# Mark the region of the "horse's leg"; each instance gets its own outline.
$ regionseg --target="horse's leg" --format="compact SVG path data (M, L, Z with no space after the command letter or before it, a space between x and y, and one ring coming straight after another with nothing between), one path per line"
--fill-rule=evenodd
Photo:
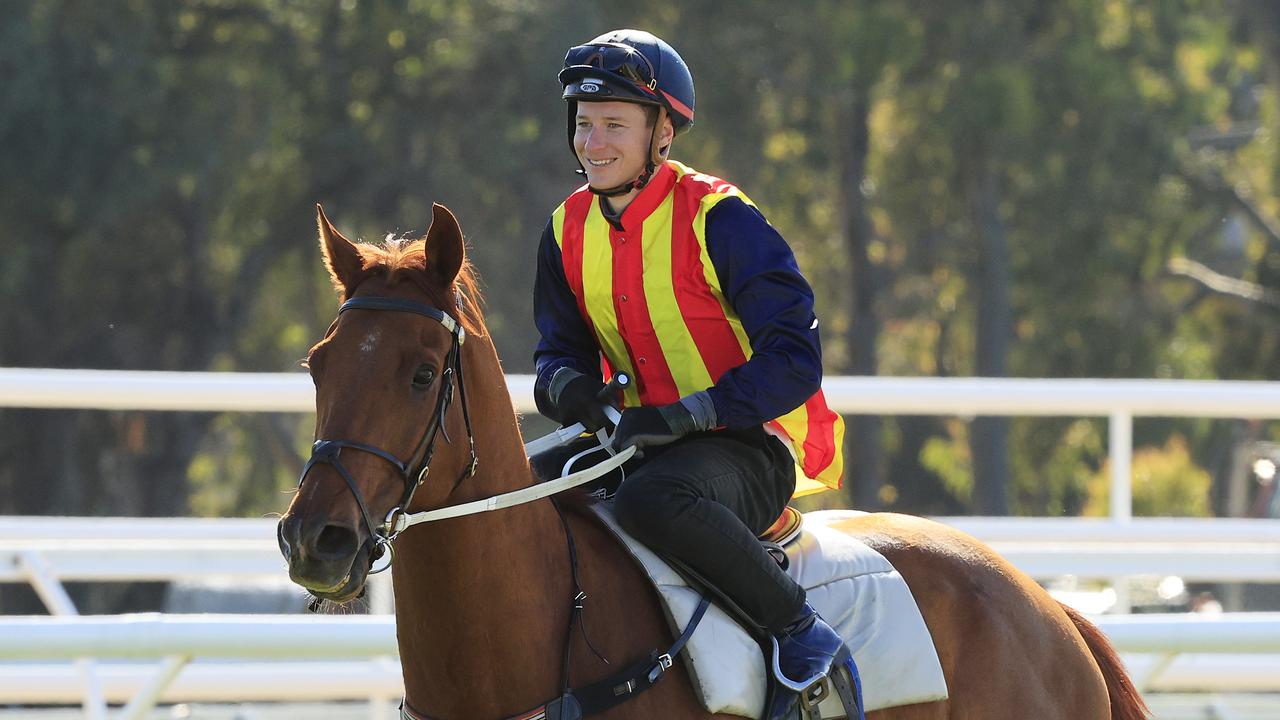
M1111 717L1107 687L1090 650L1067 614L1045 591L981 543L957 531L924 519L890 514L874 514L849 520L835 527L859 537L885 556L906 580L930 630L947 682L950 701L888 710L871 714L878 720L923 720L932 718L998 720L1106 720Z

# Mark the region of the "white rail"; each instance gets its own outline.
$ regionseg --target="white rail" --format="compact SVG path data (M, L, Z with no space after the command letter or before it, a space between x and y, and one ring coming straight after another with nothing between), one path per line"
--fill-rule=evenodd
M1280 382L1230 381L889 377L830 376L823 385L833 409L848 414L929 415L1106 416L1121 410L1135 416L1246 418L1280 418ZM306 373L236 373L79 370L0 368L0 407L221 411L264 411L311 412L314 408L313 384ZM533 375L512 374L506 377L517 411L535 411L532 400Z
M162 698L173 700L335 700L355 698L389 699L399 690L394 617L384 616L140 615L87 617L0 617L0 702L52 703L72 701L78 692L95 687L102 697L115 702L132 696L131 706L145 707ZM1185 614L1095 617L1096 622L1125 656L1137 684L1150 691L1277 691L1280 686L1280 612L1209 617ZM99 658L97 675L90 680L70 664L49 664L88 656ZM164 657L160 679L153 668L117 660L141 660ZM249 660L241 663L198 662L179 678L179 673L193 657L206 661ZM136 698L149 693L145 703Z
M266 661L194 661L160 695L161 702L329 702L399 697L403 691L400 663L395 658L378 660ZM1272 692L1280 691L1280 654L1194 654L1180 655L1145 686L1146 692ZM0 704L72 704L80 702L86 686L74 665L64 662L0 663ZM121 704L135 695L155 674L154 664L143 662L100 663L96 668L106 701ZM1143 678L1162 658L1154 655L1125 654L1124 660L1134 677Z
M403 692L401 667L397 659L375 660L191 662L160 696L162 702L279 702L326 702L367 699L371 697L397 699ZM23 663L0 664L0 704L72 704L81 702L84 686L74 666L67 663ZM138 662L101 663L97 669L103 693L109 703L122 703L134 696L155 673L154 663ZM1280 677L1280 658L1276 658L1274 677Z
M1124 524L1102 519L1071 519L954 517L936 519L979 537L1033 578L1046 580L1066 575L1103 579L1141 575L1176 575L1190 582L1280 582L1280 520L1263 520L1138 518ZM0 582L26 582L32 579L23 558L38 557L58 581L98 581L102 582L179 580L221 575L277 580L285 576L285 566L274 541L274 519L33 518L0 516Z
M890 414L1032 416L1100 416L1109 417L1109 444L1113 458L1110 491L1111 518L1123 522L1131 518L1132 420L1136 416L1280 419L1280 382L1152 380L844 377L827 377L823 385L833 409L843 414ZM313 410L313 389L309 377L302 373L194 373L0 368L0 407L221 411L271 411L308 412ZM532 412L532 375L508 375L507 380L517 411Z
M0 660L66 660L82 657L142 659L176 655L216 658L334 659L397 655L394 617L377 615L322 616L288 615L187 615L135 614L114 616L0 617ZM1280 613L1235 613L1213 617L1190 614L1111 615L1093 618L1120 651L1146 653L1275 653L1280 647Z

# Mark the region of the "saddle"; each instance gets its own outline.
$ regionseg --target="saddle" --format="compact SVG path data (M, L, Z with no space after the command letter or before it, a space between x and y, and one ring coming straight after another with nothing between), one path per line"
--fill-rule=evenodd
M841 635L853 654L861 676L864 711L947 699L946 681L930 635L906 582L884 557L865 544L829 526L864 513L839 510L802 514L789 507L774 528L790 528L790 539L783 535L787 573L805 588L810 602ZM717 597L686 645L683 655L686 667L707 711L753 718L762 716L769 680L759 642ZM593 505L598 516L615 534L654 583L663 601L667 616L675 633L687 626L702 596L671 564L626 534L614 520L609 502ZM821 700L817 708L822 718L845 718L841 700L833 694Z

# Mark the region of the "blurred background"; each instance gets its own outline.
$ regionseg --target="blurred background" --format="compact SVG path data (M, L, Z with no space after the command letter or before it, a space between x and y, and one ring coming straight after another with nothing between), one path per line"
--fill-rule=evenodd
M566 49L616 27L646 28L667 40L689 61L697 84L697 126L674 145L674 158L740 185L789 241L817 293L828 375L1280 380L1280 106L1280 5L1262 0L754 1L664 4L538 0L189 0L7 0L0 16L0 367L292 372L335 314L336 300L319 260L314 220L317 201L350 237L421 236L434 200L458 214L486 295L488 321L508 373L532 372L532 264L540 233L555 206L578 185L556 78ZM289 414L0 409L0 515L65 515L259 517L283 510L311 438L312 417ZM805 500L808 505L945 515L1103 516L1107 514L1106 418L849 417L847 488ZM1273 481L1280 422L1139 418L1134 425L1134 515L1225 516L1231 483L1248 487L1244 516L1274 516ZM84 613L157 608L164 588L153 583L74 589ZM0 612L42 612L34 593L21 584L0 586Z

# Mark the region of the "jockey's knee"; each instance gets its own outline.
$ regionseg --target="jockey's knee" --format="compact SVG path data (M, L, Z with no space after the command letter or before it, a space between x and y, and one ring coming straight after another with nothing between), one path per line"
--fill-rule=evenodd
M697 498L688 492L654 478L630 478L620 486L614 500L615 517L622 528L638 540L647 545L660 547L680 535L679 529L681 522Z

